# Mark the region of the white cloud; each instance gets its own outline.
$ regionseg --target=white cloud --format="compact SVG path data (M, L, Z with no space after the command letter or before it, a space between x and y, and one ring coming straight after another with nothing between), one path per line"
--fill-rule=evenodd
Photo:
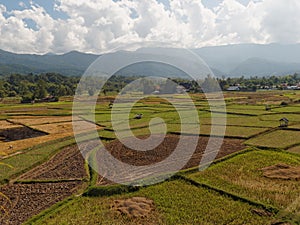
M214 9L206 8L200 0L169 0L168 8L155 0L121 0L117 1L107 0L56 0L55 10L67 15L68 19L55 19L42 7L31 2L29 7L8 12L4 5L0 5L0 33L1 37L0 48L11 51L26 53L40 53L53 52L60 53L75 50L98 53L109 48L114 47L121 43L127 43L146 40L148 41L177 42L184 46L193 48L208 45L218 45L232 43L268 43L272 42L293 43L300 42L300 2L296 0L260 0L251 0L248 5L240 4L238 0L224 0ZM28 18L37 25L33 30L32 24L27 24Z
M265 0L259 4L259 10L269 9L265 11L265 12L261 22L261 25L269 35L268 40L270 42L275 42L280 41L286 43L292 43L296 41L300 42L300 2L297 0L275 1L269 0Z
M224 0L216 9L216 19L217 17L216 25L216 29L219 35L220 39L216 40L216 44L221 44L224 42L232 43L259 42L264 42L265 35L261 29L260 24L264 10L260 12L257 8L257 3L250 2L247 6L245 6L234 0Z
M25 3L21 1L21 3L20 1L18 5L23 8L27 7L26 6L26 4Z

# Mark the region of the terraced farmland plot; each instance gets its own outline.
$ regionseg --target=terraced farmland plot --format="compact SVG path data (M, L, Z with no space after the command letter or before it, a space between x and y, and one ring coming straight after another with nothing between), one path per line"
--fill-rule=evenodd
M5 199L0 199L0 204L6 208L7 212L5 216L0 217L0 223L10 225L19 225L21 224L33 216L48 208L54 204L60 201L76 192L82 185L82 181L72 181L74 182L51 183L21 184L13 184L7 185L0 187L0 192L6 195L10 200L10 202Z
M239 105L235 104L233 105L229 105L226 107L226 111L229 113L239 114L244 115L242 114L249 115L259 115L268 114L272 114L272 112L268 111L265 110L265 106L263 105L245 105L241 104Z
M241 105L246 105L251 104L253 105L258 104L265 105L263 104L275 105L279 105L282 103L281 102L285 101L289 102L291 98L291 94L285 95L281 93L283 92L277 91L259 91L255 93L251 92L250 93L244 92L245 93L237 92L229 92L224 94L225 99L227 99L231 102L237 103ZM292 98L296 97L292 94Z
M280 107L272 109L272 111L276 112L287 113L285 112L290 113L300 113L300 106L299 104L297 105L290 106Z
M54 123L47 124L49 123L38 125L31 125L30 127L37 131L35 132L40 132L42 135L30 135L25 139L20 133L20 138L10 142L0 142L0 156L3 155L12 154L18 151L22 150L50 141L66 137L72 136L74 135L73 130L73 126L72 122L54 122L50 119L48 120ZM90 131L92 129L101 129L101 127L94 125L89 122L82 120L78 120L74 125L79 127L82 133ZM25 122L34 123L34 117L29 118L25 119ZM37 119L35 123L39 123L43 121L43 119ZM55 121L59 121L59 119L55 117ZM15 135L16 132L10 131ZM22 120L20 118L20 123ZM67 118L63 118L63 120L65 119Z
M255 116L237 116L231 117L233 116L227 116L226 119L226 124L229 126L234 126L253 127L263 127L268 128L277 127L278 125L278 121L271 121L261 120L259 117ZM210 118L201 118L200 121L201 124L212 124L212 122ZM217 122L214 124L218 124L218 120Z
M0 130L14 128L24 127L22 125L16 124L13 123L6 120L0 120Z
M43 163L48 160L61 149L67 146L76 144L74 138L66 138L64 139L57 139L56 141L46 142L31 148L32 149L27 149L23 152L16 152L19 154L12 155L6 158L0 160L0 164L4 163L0 166L0 183L2 183L6 180L12 179L26 172ZM90 139L90 135L86 135L81 137L81 141L80 146L87 149L87 151L97 146L97 144L93 140L85 142ZM64 169L64 164L68 165L73 167L78 165L72 164L72 159L70 162L66 162L62 161L62 164L49 168L49 170L46 174L46 176L49 171L49 175L54 173L55 170L63 167ZM60 157L53 157L58 161L66 156L62 153L61 153ZM58 172L61 174L70 173L67 171ZM80 155L75 155L75 159L80 159ZM42 169L41 171L37 171L38 173L42 173ZM50 164L51 166L53 162L51 160ZM75 160L77 164L80 162ZM3 165L4 164L11 166L7 166Z
M64 122L60 123L53 123L49 124L35 125L31 126L32 128L46 132L50 134L56 134L60 133L65 135L64 136L72 135L73 131L73 126L72 122ZM88 130L90 127L90 123L89 123L85 121L79 121L74 124L76 124L81 127L83 131Z
M5 156L10 155L23 150L34 147L47 142L59 139L65 137L70 136L70 133L66 134L67 133L57 133L55 134L49 135L21 140L10 142L0 142L0 156ZM12 146L13 148L10 147Z
M47 135L47 133L46 132L42 132L38 130L32 129L28 127L24 126L19 126L21 127L8 128L10 129L4 129L0 130L0 137L4 137L4 142L8 142L12 143L12 142L20 140L29 139L33 138Z
M7 214L0 218L0 223L17 225L46 209L50 207L54 204L77 192L80 188L87 188L83 181L87 181L88 176L84 160L76 145L71 145L74 141L69 141L61 142L39 148L0 161L14 167L9 167L1 165L1 179L8 179L19 174L20 172L24 173L15 180L8 185L0 186L0 192L4 193L9 199L0 197L0 204L5 207ZM83 149L87 147L92 149L97 146L97 142L91 141L79 143ZM39 166L36 165L48 159L52 154L57 152L62 146L70 145L64 148L48 161ZM36 167L25 173L23 172L29 169L35 164Z
M85 161L82 155L77 146L70 146L65 148L48 161L41 165L31 170L17 178L17 180L26 180L24 181L32 180L36 180L40 181L41 180L45 181L50 180L50 181L67 180L81 180L88 177L87 172L85 169Z
M129 117L130 125L134 127L142 126L144 125L139 125L149 121L153 118L157 116L162 115L168 119L169 118L171 117L166 117L166 116L170 114L169 112L161 114L159 114L160 112L150 110L142 108L144 109L134 110L130 112ZM110 127L110 126L112 126L111 120L112 122L112 117L110 113L97 113L95 116L95 121L98 125ZM124 116L127 114L121 111L119 113L115 112L114 116L114 120L116 123L120 122L124 122ZM143 115L142 119L138 120L137 120L133 118L137 115L135 114L143 114ZM94 119L91 117L83 117L86 119L91 121Z
M289 114L285 113L280 113L280 114L264 115L260 116L260 119L264 121L277 121L279 126L279 120L284 117L285 117L291 122L300 122L300 114L290 113Z
M265 147L274 148L281 148L285 149L291 146L298 144L300 144L300 135L299 131L283 130L277 130L270 133L263 134L256 137L250 139L245 142L245 144L255 146Z
M300 129L300 122L298 123L299 122L295 123L294 124L289 126L289 128L291 128Z
M68 122L72 122L72 117L70 116L49 116L46 117L42 116L43 117L37 116L27 116L25 117L16 117L9 120L10 121L14 123L20 124L24 124L28 126L46 124L57 123ZM76 119L79 120L79 119L80 118Z
M286 164L292 166L300 166L300 157L297 155L292 155L285 152L265 150L255 150L238 155L216 164L204 171L189 175L188 177L200 183L204 183L230 193L250 199L268 205L272 205L280 209L285 209L295 202L294 201L300 197L300 190L299 181L295 180L285 180L268 178L263 176L263 172L261 169L278 164ZM300 204L295 208L300 209Z
M149 110L144 109L136 110L136 109L131 111L129 115L129 124L131 128L136 128L148 126L150 122L153 118L159 118L163 119L166 123L174 123L182 121L180 120L182 119L187 122L190 115L190 114L186 112L185 111L184 116L179 117L179 113L174 110L165 112L157 112ZM95 119L96 123L103 126L110 127L112 126L111 120L112 120L111 114L96 114ZM114 120L116 124L128 123L127 120L123 119L126 114L121 112L118 114L117 112L114 116ZM136 114L143 114L141 119L135 119ZM203 112L199 113L200 114Z
M36 116L62 116L71 115L72 111L72 102L57 102L53 103L47 103L27 104L22 104L12 105L8 106L6 105L0 108L0 112L1 114L5 114L11 117L12 116L29 116L27 115Z
M8 180L8 179L16 174L19 174L23 172L23 171L36 165L37 162L41 162L47 159L47 154L43 155L44 154L19 154L7 159L1 160L1 162L11 166L12 167L9 167L5 165L0 165L0 171L1 171L0 176L0 180L1 184L4 180Z
M218 125L214 125L214 132L211 131L212 126L204 124L205 125L200 125L200 131L199 129L199 125L192 124L188 123L186 124L166 123L166 133L174 133L178 134L182 133L188 135L206 135L221 136L225 135L226 137L241 138L245 139L258 134L266 132L270 128L254 127L230 126L225 127L225 134L221 131L224 129L224 126ZM150 123L146 122L142 124L137 124L135 128L130 131L136 136L145 135L150 135L151 133L149 129L149 124ZM107 138L116 138L114 131L107 130L103 130L99 132L100 137ZM162 124L159 123L152 125L152 133L160 134L162 131ZM123 137L131 137L129 130L122 130ZM184 132L181 131L183 125L184 127Z
M141 166L150 165L154 165L160 162L170 156L175 149L179 140L179 136L173 135L168 135L159 146L152 150L148 151L136 151L129 148L123 145L120 141L116 140L111 142L106 145L106 149L116 158L121 161L130 165ZM183 169L199 166L201 160L204 152L207 146L209 138L207 137L200 137L197 145L195 150L189 158L183 158L187 156L182 156L175 157L171 163L163 165L165 167L163 169L164 173L173 172L169 169L186 159L186 165L183 165ZM222 139L218 138L213 138L209 141L216 143L221 143L222 145L220 149L205 154L209 155L213 155L217 158L220 158L230 154L236 152L243 150L246 146L242 144L242 141L237 139L224 139L222 144ZM159 165L154 169L145 171L144 172L145 168L137 168L131 173L131 177L134 177L134 173L138 177L142 174L148 174L149 177L158 175L156 169L160 170L162 165ZM104 163L109 163L104 160L101 152L97 152L95 158L99 165L107 165ZM122 171L124 180L131 179L127 177L127 171ZM102 176L99 180L99 185L107 184L105 179L103 184ZM191 137L185 136L186 144L193 139ZM105 171L105 173L114 176L115 171Z
M248 204L233 200L227 197L220 195L215 192L193 186L182 181L172 181L146 188L144 188L137 192L130 194L118 195L110 197L96 197L90 198L86 197L82 197L73 201L62 207L52 213L45 215L34 223L37 224L69 224L70 220L74 224L88 224L92 225L101 224L117 224L115 225L127 224L131 225L138 224L165 224L169 225L178 224L244 224L263 225L268 224L275 219L271 217L258 215L252 212L257 208ZM134 197L143 197L153 201L154 206L148 215L141 217L131 217L120 214L111 208L115 201L131 198Z
M268 130L268 128L247 127L237 126L229 126L225 127L225 134L223 132L224 126L220 126L216 125L214 126L214 130L212 133L212 126L210 125L201 125L200 128L200 135L204 135L221 136L225 135L225 138L226 137L247 138L251 137L251 136L259 134L264 132ZM168 124L168 131L171 132L175 132L180 133L181 131L181 125L179 124ZM189 127L189 132L185 133L186 134L199 134L199 130L195 129L197 127L190 124L187 124L188 129Z
M296 153L300 154L300 145L296 145L298 146L295 146L291 148L288 149L289 152Z

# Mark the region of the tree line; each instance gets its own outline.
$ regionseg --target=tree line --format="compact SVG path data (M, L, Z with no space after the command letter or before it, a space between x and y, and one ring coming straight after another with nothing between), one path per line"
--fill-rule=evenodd
M73 96L81 77L71 77L65 76L55 73L46 73L37 75L31 74L26 75L14 74L0 77L0 98L11 97L21 97L24 102L29 101L46 98L48 96L58 97L65 96ZM295 85L300 83L300 74L292 74L294 75L262 77L253 77L247 78L243 77L235 78L215 78L209 75L205 78L197 82L191 80L179 78L169 78L163 83L158 84L154 81L146 79L142 80L142 90L145 94L149 94L159 90L161 94L174 93L179 86L184 87L186 91L193 93L203 92L198 82L202 84L201 86L211 88L207 91L222 90L227 90L228 87L233 86L239 86L243 88L247 91L254 91L259 87L277 87L279 90L283 84L288 85ZM132 76L112 76L105 84L102 89L101 95L113 95L118 94L125 86L142 77ZM90 79L80 85L77 91L80 92L85 92L89 95L95 95L100 83L95 80Z
M17 74L13 74L6 76L0 77L0 98L9 97L21 97L23 101L29 101L46 98L46 97L51 96L58 97L70 95L74 95L76 88L77 84L81 78L77 77L68 77L55 73L46 73L44 74L35 75L33 74L23 75Z

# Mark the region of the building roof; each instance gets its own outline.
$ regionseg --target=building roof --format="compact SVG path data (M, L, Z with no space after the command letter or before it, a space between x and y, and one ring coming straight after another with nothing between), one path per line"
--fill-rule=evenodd
M232 86L228 88L227 87L227 91L239 91L240 89L240 87L236 86Z
M284 117L285 118L280 119L280 121L290 122L289 121L288 119Z

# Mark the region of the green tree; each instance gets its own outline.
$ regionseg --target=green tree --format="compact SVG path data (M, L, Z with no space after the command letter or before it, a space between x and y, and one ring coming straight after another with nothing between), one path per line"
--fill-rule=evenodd
M42 99L46 97L47 96L46 85L45 81L41 80L38 80L34 94L34 97L38 99Z

